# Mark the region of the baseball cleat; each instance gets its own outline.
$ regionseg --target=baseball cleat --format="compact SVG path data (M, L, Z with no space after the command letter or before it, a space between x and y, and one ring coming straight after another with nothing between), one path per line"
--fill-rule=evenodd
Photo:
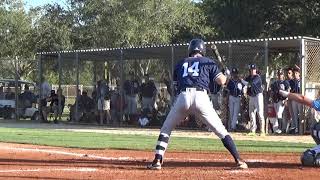
M242 160L239 160L237 163L237 168L240 169L248 169L248 167L247 163Z
M283 132L279 129L278 128L275 132L275 134L281 134Z
M162 163L160 159L154 159L152 163L147 166L148 169L155 170L160 170L162 165Z

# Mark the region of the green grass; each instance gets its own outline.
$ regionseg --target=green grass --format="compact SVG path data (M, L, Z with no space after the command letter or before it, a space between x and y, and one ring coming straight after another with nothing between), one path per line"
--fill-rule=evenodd
M72 132L66 131L35 129L7 128L0 128L0 142L9 142L31 144L65 147L70 147L90 149L122 149L145 150L153 150L155 144L157 140L157 136L131 135L112 134L92 133ZM242 152L302 152L306 149L314 146L314 144L291 143L277 142L253 141L236 141L238 149ZM226 151L221 142L222 141L208 138L172 137L170 141L169 150L184 151Z

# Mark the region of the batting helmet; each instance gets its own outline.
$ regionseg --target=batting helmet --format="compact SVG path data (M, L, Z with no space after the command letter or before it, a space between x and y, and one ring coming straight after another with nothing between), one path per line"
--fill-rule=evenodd
M307 149L309 150L307 150L302 154L300 159L303 166L314 166L315 164L316 157L316 153L314 151Z
M192 54L197 53L199 53L203 55L204 56L206 52L206 48L205 43L202 39L192 39L189 44L188 50L189 58Z

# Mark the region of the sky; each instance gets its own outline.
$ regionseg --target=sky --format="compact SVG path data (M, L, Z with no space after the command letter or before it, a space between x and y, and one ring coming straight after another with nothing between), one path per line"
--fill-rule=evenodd
M24 0L24 1L26 5L28 10L30 7L34 7L44 5L50 3L50 4L57 3L61 4L61 5L65 4L66 0Z

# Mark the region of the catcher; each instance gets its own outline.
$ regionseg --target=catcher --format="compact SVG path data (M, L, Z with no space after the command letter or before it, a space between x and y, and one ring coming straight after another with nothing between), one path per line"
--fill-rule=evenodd
M317 122L312 128L311 135L315 142L316 142L317 146L314 147L305 151L301 156L301 161L302 165L307 166L311 166L320 167L320 122ZM312 100L300 94L292 93L283 90L279 90L279 94L284 97L288 97L288 99L303 104L312 108L316 110L316 111L320 111L320 98L316 99L317 100Z

